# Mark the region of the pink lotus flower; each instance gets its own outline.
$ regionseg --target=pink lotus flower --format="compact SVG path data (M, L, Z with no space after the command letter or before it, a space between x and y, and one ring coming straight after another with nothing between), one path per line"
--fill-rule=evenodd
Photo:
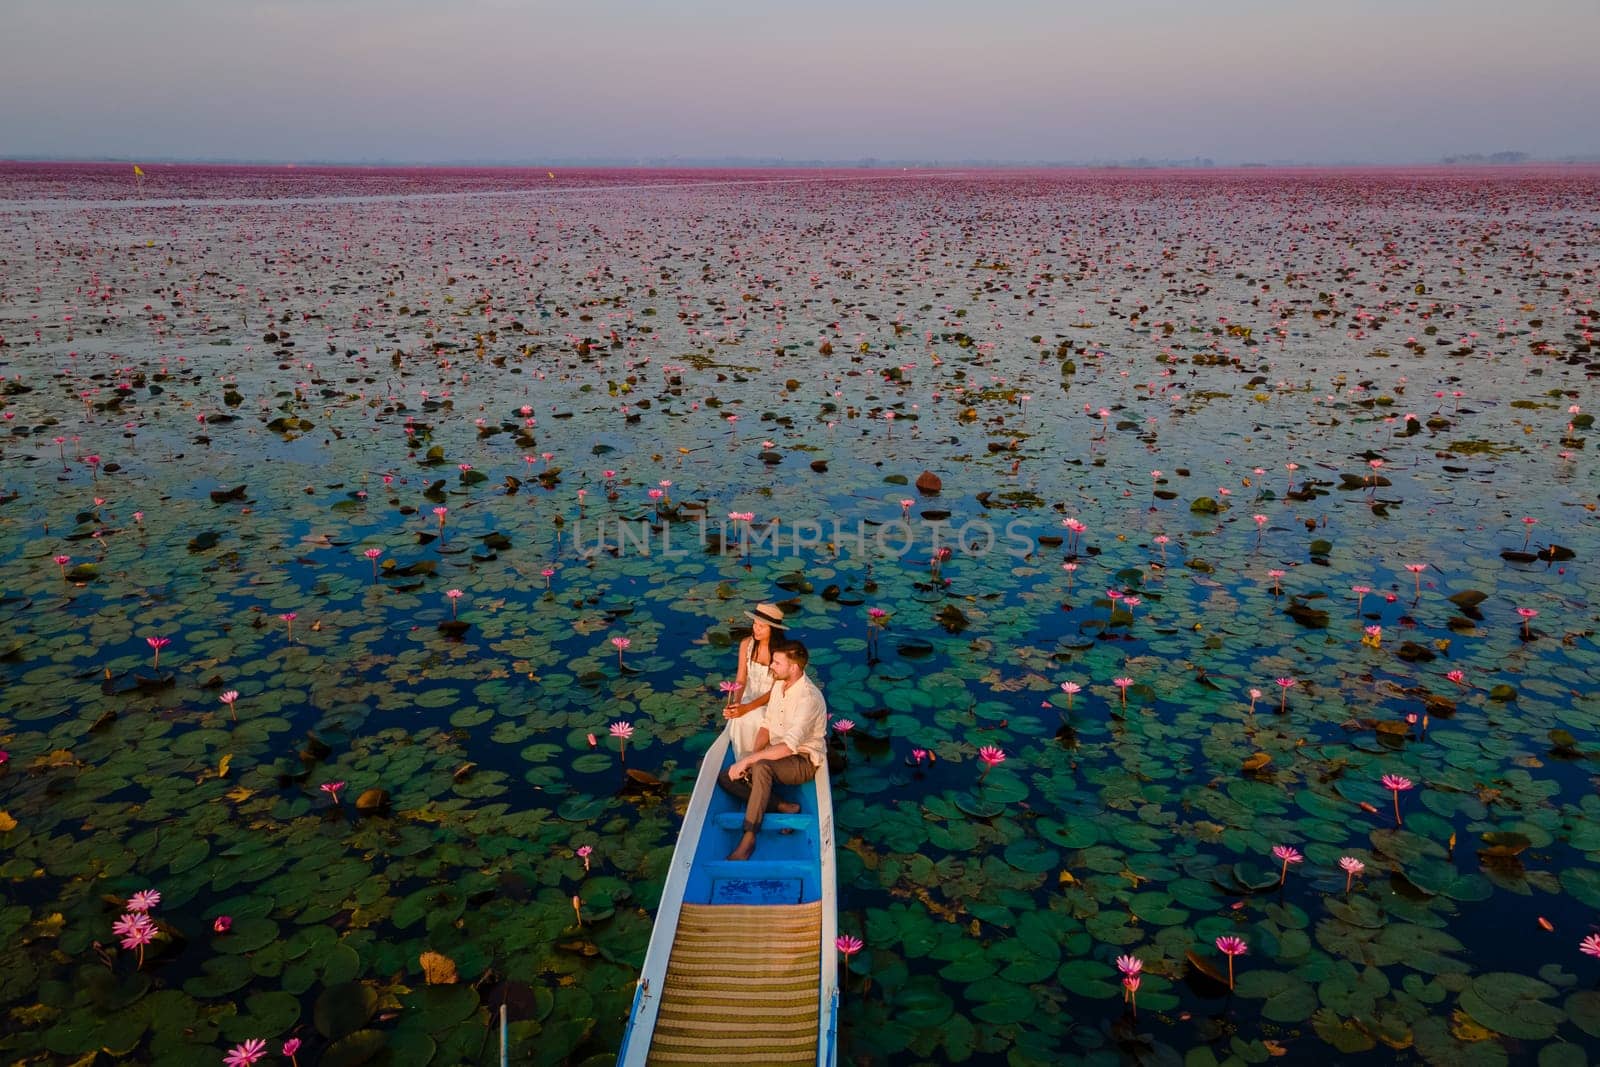
M457 605L459 600L464 594L462 590L458 589L449 589L445 594L451 603L453 620L457 618Z
M1588 934L1579 944L1580 951L1591 956L1600 957L1600 934Z
M919 748L913 748L911 751L913 762L920 767L922 761L930 755L927 750Z
M1447 672L1446 679L1452 682L1459 686L1465 687L1465 676L1462 670L1457 669Z
M996 766L1005 761L1007 757L1003 750L995 746L984 746L979 749L978 756L984 762L985 767L981 775L979 784L982 785L988 774Z
M591 732L587 734L587 742L590 748L597 747L597 739L595 734Z
M127 902L127 911L138 913L146 913L159 905L161 900L161 893L153 889L149 889L134 893Z
M1531 541L1532 527L1536 524L1537 520L1532 517L1524 517L1521 521L1525 526L1526 535L1525 536L1525 542L1523 551L1526 551Z
M1072 708L1072 697L1082 690L1081 684L1071 681L1061 683L1061 688L1067 697L1067 709L1069 712Z
M1234 988L1234 957L1244 954L1248 951L1248 944L1241 938L1224 935L1217 938L1215 942L1217 948L1227 956L1229 961L1229 984L1230 990Z
M432 509L432 512L437 519L440 530L442 531L445 524L448 511L447 506L437 506Z
M169 644L171 639L167 637L147 637L146 640L148 645L152 648L154 656L153 669L159 670L159 659L160 651Z
M593 850L591 845L584 845L579 847L575 850L575 854L583 860L584 869L586 873L590 871L590 856Z
M1370 587L1363 585L1353 585L1350 590L1357 595L1357 614L1359 615L1361 611L1364 596L1371 591Z
M1290 846L1282 845L1275 845L1272 850L1274 856L1282 861L1283 866L1280 875L1280 883L1286 882L1287 867L1292 864L1300 864L1304 858L1298 850Z
M237 690L229 690L222 693L218 699L229 708L231 717L235 721L237 721L234 705L240 695Z
M1387 774L1382 776L1381 781L1384 787L1392 791L1397 825L1402 823L1398 807L1398 799L1400 792L1412 790L1414 783L1408 778L1399 775Z
M1415 563L1405 565L1405 569L1414 575L1416 586L1416 596L1420 598L1420 576L1426 570L1427 564L1416 564Z
M1347 874L1346 892L1349 892L1353 877L1364 872L1365 866L1361 860L1351 856L1343 856L1339 861L1339 865Z
M1133 976L1141 973L1143 966L1142 960L1132 955L1120 955L1115 961L1117 969L1123 976Z
M634 728L631 724L621 721L610 724L610 735L619 740L619 757L625 759L625 749L626 741L633 736Z
M1297 679L1290 677L1280 677L1275 680L1281 691L1280 712L1286 711L1287 694L1290 688L1294 687L1297 683Z
M287 634L288 638L292 640L293 621L297 617L297 613L293 612L288 612L279 615L280 619L286 622Z
M293 1064L297 1065L296 1054L300 1048L302 1043L299 1038L292 1038L285 1041L282 1046L282 1055L290 1057Z
M631 646L631 641L628 637L617 636L611 638L611 643L617 650L619 669L623 667L623 651Z
M1273 581L1273 589L1274 595L1281 595L1280 579L1285 576L1285 571L1281 569L1270 569L1267 574Z
M542 569L540 573L544 578L546 582L546 587L548 590L551 586L551 579L556 572L553 568L547 568Z
M232 923L231 917L226 915L222 915L215 918L212 926L213 932L219 935L227 933L231 929Z
M1121 981L1124 991L1125 1002L1129 1004L1132 1010L1136 1014L1137 1008L1136 995L1141 983L1141 976L1137 974L1124 975Z
M1535 609L1520 607L1515 610L1523 621L1525 639L1531 638L1530 624L1532 619L1538 616L1539 612Z
M371 561L373 578L375 581L378 575L378 559L382 553L382 549L374 547L366 549L364 555Z
M1130 677L1118 677L1113 679L1113 684L1120 690L1121 704L1125 709L1127 702L1127 690L1134 684L1134 680Z
M726 703L731 704L733 701L733 694L739 692L741 688L737 681L725 680L719 684L719 689L724 695Z
M225 1067L251 1067L261 1059L265 1054L266 1043L264 1039L250 1039L234 1047L227 1055L224 1060Z
M330 796L335 804L339 804L339 791L343 789L346 783L341 780L321 784L319 788Z
M864 946L862 939L848 934L841 934L836 937L835 946L837 951L843 958L845 969L848 975L850 958L861 950Z
M1256 704L1263 695L1262 691L1257 688L1252 688L1247 692L1250 699L1250 714L1254 712Z
M66 565L71 562L71 557L67 555L58 555L54 557L54 561L60 569L62 578L66 579Z
M138 949L138 967L142 968L145 947L153 942L157 929L155 923L143 911L129 911L113 924L113 932L121 938L121 944L124 949Z
M846 734L855 728L855 724L852 720L846 719L839 719L833 724L836 731L841 734Z

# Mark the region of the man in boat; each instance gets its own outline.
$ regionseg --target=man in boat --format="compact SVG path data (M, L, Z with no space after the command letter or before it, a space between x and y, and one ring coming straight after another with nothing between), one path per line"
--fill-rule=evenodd
M824 759L827 712L823 694L804 672L810 657L804 644L797 640L773 641L770 665L772 685L752 751L719 775L719 786L747 803L742 838L728 859L745 860L752 855L764 815L768 810L790 813L798 812L800 805L775 799L774 784L797 785L813 780Z

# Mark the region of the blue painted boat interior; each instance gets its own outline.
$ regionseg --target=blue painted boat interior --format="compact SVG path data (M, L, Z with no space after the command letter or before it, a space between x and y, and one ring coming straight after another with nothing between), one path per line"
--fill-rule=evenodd
M742 837L743 804L718 786L713 793L683 898L686 903L780 905L812 902L822 898L815 781L799 786L777 785L774 794L782 800L801 803L801 813L789 815L767 813L751 860L731 861L725 859ZM731 749L722 763L724 770L733 763Z

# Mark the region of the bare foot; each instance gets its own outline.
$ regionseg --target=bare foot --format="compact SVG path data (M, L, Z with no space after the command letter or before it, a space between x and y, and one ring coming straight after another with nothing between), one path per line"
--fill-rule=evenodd
M739 861L748 860L754 852L756 841L755 835L749 832L745 832L736 848L728 855L727 860Z
M797 814L801 809L799 803L779 801L776 806L778 812L784 814Z

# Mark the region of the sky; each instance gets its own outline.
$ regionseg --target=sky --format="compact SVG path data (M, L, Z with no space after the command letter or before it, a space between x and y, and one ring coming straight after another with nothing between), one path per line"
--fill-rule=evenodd
M1586 0L1100 0L656 0L35 0L0 0L0 157L424 162L698 158L1062 161L1211 158L1218 162L1432 162L1448 155L1516 150L1539 158L1600 157L1600 62L1600 1Z

